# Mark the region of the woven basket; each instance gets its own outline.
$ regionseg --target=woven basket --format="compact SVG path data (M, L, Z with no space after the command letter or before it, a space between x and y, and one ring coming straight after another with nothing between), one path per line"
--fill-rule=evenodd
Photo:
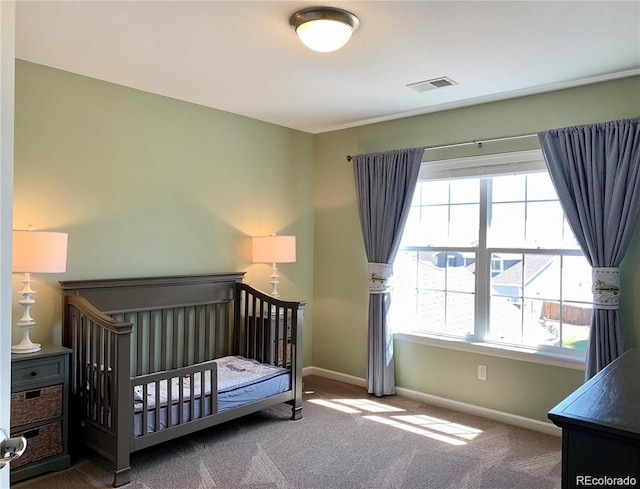
M32 462L62 453L63 444L62 441L62 427L60 421L22 432L13 434L11 436L24 436L27 440L27 448L21 457L11 462L11 467L14 468Z
M17 427L32 423L57 417L62 415L62 409L63 403L62 398L63 386L61 384L38 389L23 391L11 394L11 403L10 426Z

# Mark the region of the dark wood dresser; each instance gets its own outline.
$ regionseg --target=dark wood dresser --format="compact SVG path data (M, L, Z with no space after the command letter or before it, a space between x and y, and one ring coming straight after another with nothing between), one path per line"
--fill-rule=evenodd
M628 350L549 412L548 416L556 425L562 428L562 488L597 487L640 487L640 350Z

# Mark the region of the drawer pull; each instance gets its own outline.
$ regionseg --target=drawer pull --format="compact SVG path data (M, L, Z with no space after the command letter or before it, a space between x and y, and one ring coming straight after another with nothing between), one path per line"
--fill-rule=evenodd
M40 432L40 430L38 429L34 429L23 433L22 436L24 436L26 439L30 439L39 436Z
M25 398L26 400L39 398L41 395L41 390L40 389L31 391L25 393Z
M31 377L35 377L37 375L37 371L33 371L30 373Z

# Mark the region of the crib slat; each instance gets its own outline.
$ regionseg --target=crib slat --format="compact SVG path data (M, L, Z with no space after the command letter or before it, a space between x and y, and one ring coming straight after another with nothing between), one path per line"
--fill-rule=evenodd
M148 384L142 384L142 400L141 398L142 406L142 418L141 425L142 434L145 435L148 433L147 418L148 420ZM157 396L157 389L156 394Z
M155 390L155 399L154 420L153 429L155 433L161 429L161 406L160 402L161 398L160 387L160 381L156 381L154 384ZM170 403L168 407L170 410Z
M200 375L201 394L200 395L200 409L201 417L204 417L206 412L206 408L205 410L207 396L206 395L207 389L205 372L201 372ZM208 396L212 398L212 395ZM212 413L211 409L209 412ZM212 392L214 391L209 391Z
M225 348L224 355L229 355L234 351L233 347L235 342L234 340L233 327L233 322L231 319L231 313L229 309L229 304L227 303L225 304L220 304L219 307L222 311L221 318L222 323L216 325L216 327L224 330L225 338Z
M180 366L189 365L189 358L191 339L191 331L189 319L192 308L190 307L188 308L183 308L183 333L182 337L184 338L183 353L183 358L181 362L180 361Z
M203 361L201 353L202 346L201 339L201 331L202 323L201 318L202 310L202 306L198 306L195 308L194 321L194 362L199 363Z
M205 335L205 340L204 344L205 350L205 360L209 360L213 358L213 354L211 328L211 323L214 312L214 306L208 304L205 308L205 317L204 321Z
M257 296L252 296L252 306L251 308L253 321L252 322L252 328L251 333L247 339L248 344L247 347L247 353L251 358L255 358L256 354L256 345L255 339L259 325L256 318L258 317L259 312L258 304L259 304Z
M97 340L98 346L98 350L97 355L98 359L97 366L98 377L97 388L97 395L98 401L96 405L97 407L97 416L100 424L104 424L105 409L104 406L104 397L106 390L105 380L107 375L106 364L105 366L104 343L104 328L97 328L98 336Z
M85 324L86 320L83 314L77 311L76 335L78 345L78 349L76 357L76 370L77 382L75 387L80 399L82 412L86 417L88 415L88 404L86 401L86 392L84 387L86 384L86 371L83 367L86 351L84 340Z
M270 313L268 306L265 307L265 300L259 300L259 311L255 314L256 318L256 331L254 340L255 348L254 358L262 362L265 360L266 349L265 340L266 336L271 336L272 327Z
M244 313L241 320L243 323L241 330L239 334L239 354L247 357L248 347L248 337L250 326L250 318L252 317L252 313L250 309L250 301L248 295L245 293L243 293L244 301Z
M143 343L144 333L142 329L143 324L142 319L142 313L138 312L136 315L135 327L136 347L137 356L136 367L136 372L138 376L144 373L143 356Z
M282 327L283 331L282 352L283 361L282 366L287 366L291 364L291 350L289 347L289 333L292 329L291 324L291 313L285 314L283 323ZM278 352L280 349L278 346Z
M178 309L173 308L173 350L172 367L173 369L178 368L178 343L177 339L179 336L178 327L179 316Z
M112 407L115 403L117 399L116 388L116 384L117 380L116 373L117 366L115 365L117 342L113 333L109 333L112 339L110 347L110 366L113 362L112 376L111 374L110 381L111 388L109 391L109 404L110 412L113 413ZM107 413L107 418L105 421L105 426L112 430L113 425L113 421L109 419L109 413Z
M178 397L179 401L178 418L178 424L184 424L184 412L182 408L184 405L184 384L183 386L184 377L180 376L178 379L178 390L179 388ZM168 399L172 399L172 397L168 397Z
M282 366L282 360L279 347L281 339L286 340L286 338L282 330L282 322L284 322L283 316L286 312L276 305L273 313L271 319L273 326L274 334L272 337L272 344L270 346L274 354L273 356L274 360L273 362L275 365ZM283 321L280 319L283 318Z
M169 378L167 381L167 399L173 399L173 384ZM171 413L170 406L168 406L167 413L167 419L169 424L171 424Z
M90 336L90 351L89 355L90 361L89 365L90 385L90 403L92 407L96 406L97 402L96 395L96 384L95 380L97 375L96 370L96 351L97 347L96 342L97 334L96 325L91 321ZM97 409L93 408L92 411L91 419L95 421L97 418Z
M193 372L190 376L190 403L189 401L190 409L190 420L195 420L195 405L196 401L195 396L195 377ZM201 398L205 392L202 391L203 383L201 381ZM201 413L202 416L205 413Z
M157 349L156 340L157 318L157 311L154 311L150 313L149 320L149 333L148 354L149 356L148 367L149 365L148 372L151 373L156 371L156 347Z
M162 323L161 327L162 331L161 336L162 336L161 349L161 370L163 371L168 369L167 350L169 348L170 344L167 337L168 336L169 322L169 313L166 309L162 311Z

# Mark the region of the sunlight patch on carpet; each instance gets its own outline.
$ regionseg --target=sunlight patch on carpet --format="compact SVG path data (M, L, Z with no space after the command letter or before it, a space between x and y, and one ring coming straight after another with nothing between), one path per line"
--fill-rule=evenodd
M393 418L386 418L379 416L364 416L364 418L373 421L406 431L412 433L447 443L449 444L458 446L467 444L467 442L453 437L430 431L409 423L405 423Z
M307 402L340 411L346 413L352 414L356 414L361 413L361 411L347 406L330 401L321 399L312 399Z
M446 434L451 435L467 440L472 440L482 433L482 430L441 419L425 415L409 415L407 416L394 416L394 418L404 422L409 423L428 429L441 432Z
M384 412L394 412L405 411L404 409L389 405L386 405L376 401L368 399L334 399L333 402L344 404L364 411L377 413Z
M310 399L308 402L318 405L331 408L345 413L356 414L364 412L380 413L391 412L401 412L405 411L404 409L389 405L384 404L370 399L334 399L330 401L319 399Z

